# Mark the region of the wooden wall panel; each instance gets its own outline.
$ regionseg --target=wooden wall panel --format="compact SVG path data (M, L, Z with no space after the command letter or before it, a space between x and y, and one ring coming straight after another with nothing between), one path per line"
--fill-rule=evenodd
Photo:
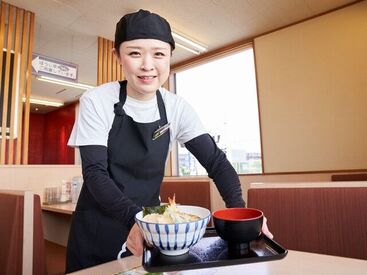
M6 12L6 5L5 3L1 3L1 10L0 27L0 38L3 38L1 39L0 40L0 49L3 49L4 39L4 31ZM3 54L0 54L0 64L2 65L3 63ZM2 67L1 65L0 68L0 75L2 75ZM2 77L0 77L0 87L2 82Z
M30 31L28 49L28 62L27 66L26 83L26 102L25 107L24 122L25 120L24 129L23 150L23 164L27 164L28 162L28 145L29 139L28 141L29 133L29 126L30 106L30 102L31 84L32 56L33 35L34 27L34 16L33 12L30 16Z
M166 178L162 183L160 191L161 202L168 202L168 197L173 198L174 194L176 201L184 205L191 205L203 207L211 210L210 189L210 179L204 179L176 180L172 179L172 180ZM195 192L187 192L187 190L195 190Z
M107 81L107 57L108 59L107 50L107 41L105 38L103 41L103 54L102 69L103 67L102 74L102 83L106 83Z
M257 188L249 189L248 194L248 207L261 209L267 218L270 231L274 234L274 239L288 249L307 252L362 259L367 261L367 236L366 232L367 224L367 187L320 187L318 188Z
M18 134L16 148L16 163L17 165L21 164L22 143L23 129L22 124L23 126L23 100L19 100L18 101L18 128L17 132ZM23 99L25 96L24 89L25 91L25 81L27 54L22 54L21 57L20 67L19 84L19 90L18 94L19 98ZM23 15L22 38L22 44L21 53L25 53L27 49L27 37L26 33L29 28L27 17L27 13L24 12Z
M111 52L112 41L107 41L107 48L106 50L107 54L107 58L106 62L107 66L106 71L107 69L107 82L110 82L112 78L111 72L112 66L111 67L112 59L112 50Z
M0 30L0 49L3 49L4 45L5 35L5 27L6 13L6 9L7 5L5 3L1 3L1 9ZM3 119L3 111L0 115L2 119L1 127L1 135L0 156L0 164L4 164L5 162L5 151L6 131L3 131L4 127L4 124L6 129L6 120ZM1 52L0 57L0 87L2 87L3 83L2 74L3 76L3 52ZM5 95L1 89L2 107L1 105L2 109L5 108L2 106L7 105L4 100Z
M99 37L98 38L98 52L97 69L97 83L99 86L101 82L102 84L102 70L99 68L102 68L103 56L103 47L100 45L103 45L103 38Z
M4 164L6 160L5 158L6 148L6 142L8 114L9 87L10 77L11 55L12 47L12 43L14 32L13 34L13 29L14 7L10 6L8 10L8 14L7 35L6 42L5 75L3 82L4 82L2 94L2 99L3 104L2 111L2 131L1 148L2 148L0 156L0 164ZM2 63L2 69L4 66Z
M0 116L1 120L0 147L0 165L7 164L27 164L28 138L29 120L30 104L29 100L31 89L31 69L34 20L34 14L1 1L0 36L0 49L4 49L0 56L0 84L1 88L0 95ZM21 159L21 151L24 155Z
M10 129L14 129L15 127L15 115L17 111L16 106L17 108L16 101L16 90L17 78L13 76L12 81L11 103L10 107L11 105ZM18 59L19 55L19 38L21 13L20 9L17 9L16 12L15 34L14 55L14 59L15 63ZM10 131L8 158L8 162L13 164L14 154L14 131ZM14 75L12 76L17 75L17 71L18 67L13 65L13 69L12 73Z
M122 80L125 78L119 64L113 54L112 50L114 45L113 41L100 37L98 37L98 50L97 73L97 86L111 81Z

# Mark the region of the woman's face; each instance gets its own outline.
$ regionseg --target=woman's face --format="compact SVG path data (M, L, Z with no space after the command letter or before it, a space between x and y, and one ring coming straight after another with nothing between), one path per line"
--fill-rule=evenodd
M137 40L126 41L120 44L119 55L115 54L115 55L122 67L126 79L128 83L127 86L127 94L132 97L139 100L149 100L155 96L155 91L168 79L170 68L171 49L170 44L159 40L151 39L135 39Z

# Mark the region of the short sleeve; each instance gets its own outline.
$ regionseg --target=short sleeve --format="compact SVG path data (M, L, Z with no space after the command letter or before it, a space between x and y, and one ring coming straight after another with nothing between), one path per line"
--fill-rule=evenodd
M176 139L182 145L188 141L201 135L207 133L199 117L193 107L187 103L184 99L181 99L180 105L179 123L178 123Z
M79 111L70 137L68 143L68 145L73 147L89 145L100 145L107 146L107 141L108 137L109 127L103 116L97 101L89 94L85 93L80 99Z

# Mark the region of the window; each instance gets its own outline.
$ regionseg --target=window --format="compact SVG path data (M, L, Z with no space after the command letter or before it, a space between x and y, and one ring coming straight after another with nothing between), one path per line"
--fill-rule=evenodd
M262 173L260 134L259 125L257 95L253 51L251 47L246 49L201 65L176 73L176 92L191 104L196 111L207 130L217 144L226 154L228 159L239 174ZM178 145L178 172L180 176L199 175L205 175L206 171L190 153L185 148Z

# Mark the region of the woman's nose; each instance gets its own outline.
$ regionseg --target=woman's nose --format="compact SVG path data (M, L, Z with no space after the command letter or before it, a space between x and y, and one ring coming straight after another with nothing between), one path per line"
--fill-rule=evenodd
M141 65L141 69L146 71L150 71L150 70L154 69L154 64L152 58L148 56L147 56L145 57L144 57L142 61L143 61Z

